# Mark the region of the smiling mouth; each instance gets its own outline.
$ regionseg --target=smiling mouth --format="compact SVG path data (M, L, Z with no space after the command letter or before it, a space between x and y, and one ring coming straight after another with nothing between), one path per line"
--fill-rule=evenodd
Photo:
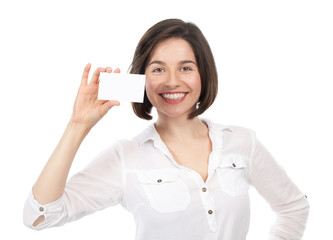
M170 103L178 103L182 102L185 98L188 92L176 92L174 93L163 93L159 94L165 102Z
M185 97L186 93L164 93L160 95L162 96L162 97L167 100L179 100Z

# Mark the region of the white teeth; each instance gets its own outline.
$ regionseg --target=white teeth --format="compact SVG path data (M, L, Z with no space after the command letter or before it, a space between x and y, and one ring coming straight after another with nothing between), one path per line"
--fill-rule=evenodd
M170 100L178 100L184 97L185 95L185 93L176 93L172 94L162 94L163 98Z

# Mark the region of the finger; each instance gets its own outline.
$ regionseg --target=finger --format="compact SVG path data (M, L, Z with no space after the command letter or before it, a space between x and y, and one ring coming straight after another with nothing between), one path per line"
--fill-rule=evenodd
M119 101L113 100L108 101L104 102L101 108L101 113L103 117L111 108L115 106L119 106L120 105Z
M120 102L116 100L110 100L106 103L112 106L120 106Z
M91 68L91 64L89 62L85 67L83 72L81 81L81 85L86 85L88 81L89 72Z
M95 70L91 79L91 82L90 83L94 85L99 83L99 78L100 72L105 72L105 68L102 68L100 67Z
M120 69L118 68L116 69L115 69L114 73L120 73Z
M106 67L106 72L111 73L112 72L112 68L110 67Z

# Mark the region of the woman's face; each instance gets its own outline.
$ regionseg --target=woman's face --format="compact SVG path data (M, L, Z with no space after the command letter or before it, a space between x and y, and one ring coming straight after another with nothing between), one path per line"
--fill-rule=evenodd
M172 38L161 42L157 45L146 68L146 91L148 99L157 110L159 117L170 117L174 118L183 117L187 117L189 113L193 111L201 93L201 81L194 53L190 44L183 39L177 38Z

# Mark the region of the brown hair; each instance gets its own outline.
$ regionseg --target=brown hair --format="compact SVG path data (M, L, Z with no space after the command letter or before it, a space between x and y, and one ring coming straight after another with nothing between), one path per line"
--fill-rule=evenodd
M130 73L135 74L144 74L152 53L158 43L159 43L170 38L181 38L187 41L191 46L195 55L201 80L201 92L198 103L198 107L187 116L191 119L201 114L209 108L216 98L218 86L218 77L214 58L209 45L206 39L198 27L194 24L189 22L187 23L179 19L168 19L160 22L151 27L143 36L139 42L136 48L130 69ZM143 103L132 103L132 107L135 114L139 117L150 121L152 117L150 114L153 107L148 98L145 91Z

